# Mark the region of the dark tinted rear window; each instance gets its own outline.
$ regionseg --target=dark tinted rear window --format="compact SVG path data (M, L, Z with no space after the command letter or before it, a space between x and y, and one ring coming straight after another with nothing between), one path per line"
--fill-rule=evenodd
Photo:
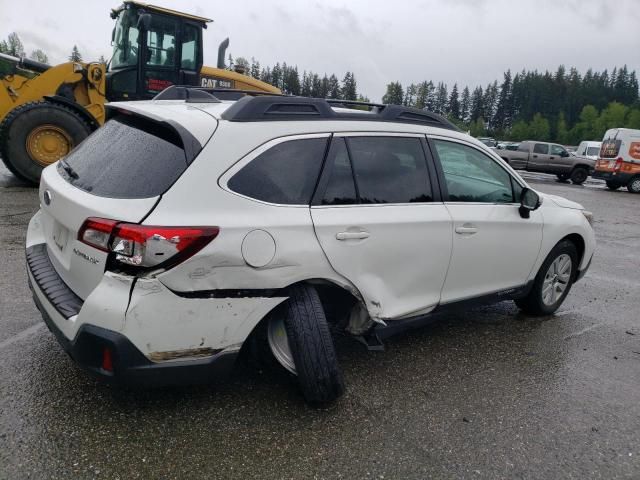
M287 141L276 145L255 158L232 177L227 184L230 189L240 194L262 201L279 204L308 205L312 196L320 170L326 147L327 138L313 138Z
M71 184L94 195L113 198L146 198L158 196L166 191L180 176L187 168L186 157L179 137L170 129L155 123L136 118L117 117L109 121L89 137L58 164L58 171Z
M426 161L420 140L416 138L388 137L352 137L347 139L358 191L361 203L396 203L429 202L433 200L426 165Z
M534 145L534 149L533 152L535 153L544 154L548 154L549 148L550 147L546 144L537 143Z

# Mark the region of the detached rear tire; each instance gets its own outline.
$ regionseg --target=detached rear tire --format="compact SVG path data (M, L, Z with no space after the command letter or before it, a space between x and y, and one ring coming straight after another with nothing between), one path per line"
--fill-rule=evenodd
M67 107L47 101L27 103L16 108L9 113L0 126L0 153L6 166L14 175L23 180L35 184L39 182L43 168L63 157L90 134L92 130L90 126L78 113Z
M609 181L606 181L606 185L608 189L613 191L618 190L621 186L620 184Z
M273 313L282 316L292 357L298 381L304 397L307 402L315 405L328 403L343 395L345 389L343 375L338 363L333 342L318 293L313 286L301 284L291 287L288 291L289 298L282 308ZM274 354L278 360L278 355Z
M589 173L587 169L585 168L579 167L575 167L577 168L574 168L570 175L571 182L577 185L580 185L585 182L588 177Z
M541 266L534 280L533 287L527 296L521 299L515 300L516 305L526 313L533 316L549 315L555 312L564 301L572 286L578 266L578 252L573 242L564 239L553 248Z
M558 181L563 182L567 182L570 176L569 174L557 174Z

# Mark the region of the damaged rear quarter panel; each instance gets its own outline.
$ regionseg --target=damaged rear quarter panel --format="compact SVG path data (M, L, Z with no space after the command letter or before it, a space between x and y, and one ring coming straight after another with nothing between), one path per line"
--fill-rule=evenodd
M157 279L151 278L139 278L133 290L123 333L133 342L140 351L153 361L159 361L195 358L211 355L222 349L238 349L260 320L287 297L211 298L187 298L179 296L172 292Z

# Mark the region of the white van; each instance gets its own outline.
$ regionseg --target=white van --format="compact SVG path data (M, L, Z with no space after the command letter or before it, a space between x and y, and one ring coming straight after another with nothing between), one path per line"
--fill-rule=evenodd
M579 145L575 153L576 156L585 157L593 160L597 160L598 158L602 142L594 141L582 141Z
M608 130L604 136L599 157L592 176L606 181L607 187L613 191L625 185L631 193L640 193L640 130L618 128Z

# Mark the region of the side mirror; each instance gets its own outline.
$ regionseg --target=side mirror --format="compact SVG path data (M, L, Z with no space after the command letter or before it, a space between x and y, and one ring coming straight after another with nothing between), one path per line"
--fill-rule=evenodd
M151 14L147 13L140 13L138 17L137 24L136 26L138 30L142 30L146 31L150 29L151 23Z
M570 156L569 152L565 151L563 151L560 156L565 158Z
M530 218L530 212L535 210L539 208L542 202L542 200L538 194L534 190L527 188L523 188L521 195L521 203L519 208L519 212L522 218Z

